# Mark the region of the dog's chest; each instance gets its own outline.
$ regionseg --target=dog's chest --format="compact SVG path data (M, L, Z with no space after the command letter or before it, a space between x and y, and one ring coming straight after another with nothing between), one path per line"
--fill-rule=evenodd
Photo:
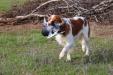
M65 45L67 40L66 41L66 37L62 36L64 35L59 34L55 36L55 38L58 43L59 44L63 46Z

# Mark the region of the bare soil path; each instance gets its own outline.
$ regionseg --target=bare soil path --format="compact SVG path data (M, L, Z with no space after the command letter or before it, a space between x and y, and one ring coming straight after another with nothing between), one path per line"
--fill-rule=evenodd
M4 32L15 31L25 30L36 29L41 29L41 24L23 24L19 25L4 25L0 26L0 32Z
M107 24L109 25L104 25L98 24L94 22L90 22L91 28L91 36L95 36L104 37L113 37L113 25ZM40 24L34 24L30 23L28 24L14 25L4 25L0 26L0 32L12 32L24 30L37 29L41 29L42 27L43 26L39 23Z

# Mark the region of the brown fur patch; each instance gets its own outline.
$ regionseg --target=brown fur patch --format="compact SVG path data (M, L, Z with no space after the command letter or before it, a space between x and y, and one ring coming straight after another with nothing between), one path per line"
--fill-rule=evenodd
M62 21L60 17L61 16L55 15L51 15L48 21L49 25L52 25L54 23L62 23Z
M58 32L64 32L62 33L63 35L64 36L65 36L69 33L70 29L69 25L65 24L64 24L60 26L60 31Z
M83 27L83 25L84 21L81 19L76 20L72 19L70 19L72 27L72 32L73 36L77 35L79 32Z
M63 32L62 35L65 36L69 33L70 29L69 25L66 25L63 20L62 20L60 16L56 15L52 15L52 17L51 15L48 22L50 26L51 25L54 23L60 23L61 24L59 33L62 32Z

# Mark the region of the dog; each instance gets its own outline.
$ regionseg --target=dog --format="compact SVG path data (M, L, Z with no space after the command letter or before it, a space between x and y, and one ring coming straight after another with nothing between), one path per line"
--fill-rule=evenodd
M81 37L81 39L82 51L86 54L84 55L89 56L90 52L89 45L90 29L89 23L86 18L80 16L76 17L78 16L70 18L62 18L58 15L52 15L48 18L48 21L44 18L42 31L42 35L48 38L54 37L55 36L57 42L62 46L63 46L63 48L59 55L59 59L62 59L60 58L64 57L65 54L67 54L67 61L71 61L71 57L70 55L71 51L70 51L73 46L74 42L74 40L76 40Z

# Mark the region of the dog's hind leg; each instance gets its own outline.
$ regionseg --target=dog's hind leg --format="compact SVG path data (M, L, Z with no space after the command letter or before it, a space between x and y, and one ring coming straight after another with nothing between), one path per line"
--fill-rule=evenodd
M85 55L88 56L90 52L89 45L89 39L88 34L83 34L82 41L81 45L82 43L82 49L84 53L85 51Z

